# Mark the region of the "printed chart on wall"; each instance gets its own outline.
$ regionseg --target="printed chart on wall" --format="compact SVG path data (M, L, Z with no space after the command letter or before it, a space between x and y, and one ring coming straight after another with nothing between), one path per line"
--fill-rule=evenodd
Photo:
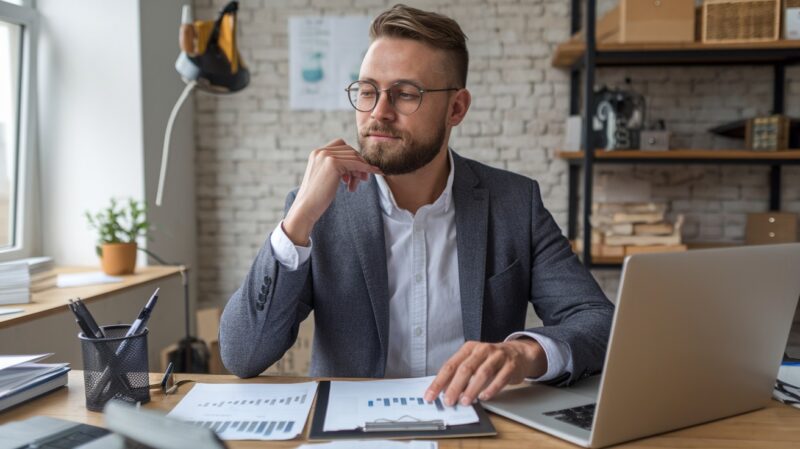
M289 17L289 42L290 110L352 110L344 90L349 84L358 79L361 63L369 44L368 30L371 19L367 16L309 17Z
M209 428L215 432L222 440L287 440L296 437L303 429L317 389L317 382L291 384L197 384L167 416Z

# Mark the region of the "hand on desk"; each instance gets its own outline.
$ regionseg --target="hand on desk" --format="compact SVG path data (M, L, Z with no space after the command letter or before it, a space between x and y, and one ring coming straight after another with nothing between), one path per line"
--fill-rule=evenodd
M501 343L486 343L468 340L441 368L438 374L424 395L425 401L432 401L444 390L444 403L450 407L459 400L464 406L472 403L475 399L488 400L508 384L516 384L521 382L527 377L538 377L547 372L547 361L545 353L539 343L532 339L524 338Z

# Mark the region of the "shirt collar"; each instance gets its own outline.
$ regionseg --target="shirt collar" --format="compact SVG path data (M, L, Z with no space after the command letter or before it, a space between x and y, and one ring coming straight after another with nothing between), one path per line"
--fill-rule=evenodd
M375 175L376 180L379 190L381 208L385 214L390 215L395 210L400 210L388 185L385 179L382 175ZM446 213L449 209L452 197L452 188L455 168L452 150L448 147L448 156L450 169L445 188L440 196L433 204L441 202Z

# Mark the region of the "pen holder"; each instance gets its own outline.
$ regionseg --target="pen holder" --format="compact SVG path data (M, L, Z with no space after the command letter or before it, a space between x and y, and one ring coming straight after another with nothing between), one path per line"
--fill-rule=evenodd
M97 339L87 338L82 332L78 335L81 342L84 366L84 378L87 410L102 411L106 403L113 398L131 403L149 403L149 373L147 340L148 328L138 334L129 337L125 336L131 325L102 326L106 338Z

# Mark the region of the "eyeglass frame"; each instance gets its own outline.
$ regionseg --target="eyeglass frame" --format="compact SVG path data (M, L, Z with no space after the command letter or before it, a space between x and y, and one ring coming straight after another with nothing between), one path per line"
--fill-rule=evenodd
M425 93L434 92L453 91L457 91L463 88L453 87L437 89L425 89L409 81L398 81L394 83L387 89L380 89L375 82L367 80L356 80L349 85L344 89L348 94L348 99L351 105L356 111L363 112L372 112L377 106L380 100L381 95L384 91L388 94L389 102L393 109L400 114L405 115L410 115L418 111L422 104L422 101ZM417 107L414 111L407 113L401 112L395 105L395 100L390 91L393 88L400 84L412 86L419 90L420 98ZM363 83L368 84L375 88L376 93L376 97L372 108L365 110L358 109L353 103L352 97L350 95L351 89L355 84Z

